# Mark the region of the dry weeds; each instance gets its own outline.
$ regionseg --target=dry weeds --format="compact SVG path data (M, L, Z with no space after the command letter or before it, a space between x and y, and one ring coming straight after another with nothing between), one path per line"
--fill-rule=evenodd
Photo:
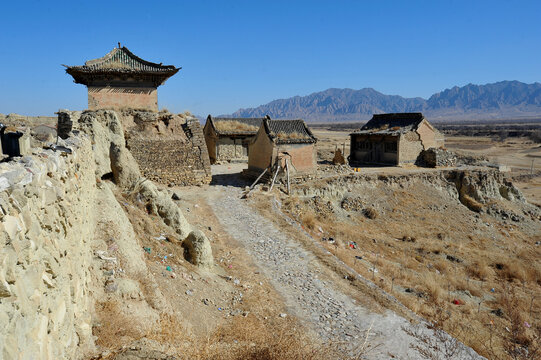
M437 320L439 308L450 315L442 326L445 330L486 357L493 359L522 358L527 359L525 352L539 355L536 343L540 317L539 296L540 277L539 251L530 247L525 248L520 232L507 232L499 242L495 242L488 233L484 236L476 236L468 230L470 225L456 225L455 229L445 228L449 221L446 214L433 213L427 214L423 203L426 199L414 197L406 193L396 200L396 204L389 204L390 211L381 210L377 219L367 221L363 214L342 209L339 201L335 208L348 213L347 219L337 214L324 214L316 209L313 199L298 198L284 202L282 209L298 220L316 239L331 236L336 240L334 244L322 243L328 250L362 275L392 294L411 310L430 320ZM483 205L468 197L469 207L478 212ZM458 224L468 224L468 219L454 219ZM513 297L501 295L510 293L511 288L517 294ZM357 243L357 250L347 246L352 242ZM503 316L495 315L498 308L503 310ZM459 305L452 304L458 298ZM406 241L410 238L416 241ZM517 328L520 322L521 330Z
M257 131L259 127L254 125L247 124L237 121L215 121L214 124L217 130L223 132L257 132Z

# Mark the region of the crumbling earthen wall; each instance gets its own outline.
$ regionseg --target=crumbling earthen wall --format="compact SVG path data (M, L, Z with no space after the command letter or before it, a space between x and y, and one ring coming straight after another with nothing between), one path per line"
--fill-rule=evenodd
M39 155L1 164L0 179L0 242L0 357L7 359L81 359L85 347L89 348L93 346L89 291L89 263L92 257L90 244L94 235L94 215L93 208L96 186L92 146L89 138L81 138L77 146L70 146L74 152L68 156L49 150L40 150Z
M418 160L419 155L423 149L423 146L420 140L420 136L416 132L410 131L400 137L399 144L398 154L399 158L399 163L414 163Z
M135 109L153 111L158 111L157 89L152 87L145 88L135 87L128 87L124 88L114 87L98 87L88 86L88 106L89 110L107 109L118 110L131 108Z
M292 170L296 173L306 173L315 172L317 168L316 153L314 144L284 144L276 146L275 151L275 157L282 153L286 153L290 155Z

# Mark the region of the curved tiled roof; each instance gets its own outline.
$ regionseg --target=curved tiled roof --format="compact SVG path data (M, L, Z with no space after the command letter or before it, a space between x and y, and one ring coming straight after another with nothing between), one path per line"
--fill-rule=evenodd
M152 77L151 81L159 85L171 76L177 73L182 68L177 68L172 65L165 65L154 63L141 59L130 51L125 47L119 47L114 49L104 56L96 59L86 61L84 65L80 66L70 66L64 65L67 73L73 76L76 83L81 83L87 85L93 79L100 78L100 76L113 75L121 76L124 75L146 75L147 80Z
M265 118L263 122L265 127L266 132L274 143L279 144L309 143L314 143L318 141L302 119L292 120L273 120L269 118Z

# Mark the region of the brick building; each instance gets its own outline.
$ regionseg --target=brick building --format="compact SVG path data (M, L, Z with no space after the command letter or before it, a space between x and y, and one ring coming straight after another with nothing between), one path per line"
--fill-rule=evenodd
M249 144L254 138L264 118L214 118L209 114L203 130L211 164L221 161L240 162L248 162Z
M314 172L317 168L316 153L315 144L317 140L303 120L272 120L267 116L263 121L253 141L249 147L248 174L252 175L261 173L265 169L275 165L276 161L280 159L288 161L292 174L303 174Z
M431 148L438 148L444 145L444 136L428 122L422 113L391 113L389 114L375 114L371 120L363 126L360 130L350 134L350 148L349 165L356 166L363 164L399 165L417 162L422 151Z
M74 78L74 82L86 85L88 89L88 109L92 110L103 109L111 109L122 110L128 108L151 111L158 111L157 87L161 85L170 77L177 73L181 69L171 65L164 65L146 61L136 56L125 47L120 47L120 45L101 58L87 61L81 66L66 66L66 72Z

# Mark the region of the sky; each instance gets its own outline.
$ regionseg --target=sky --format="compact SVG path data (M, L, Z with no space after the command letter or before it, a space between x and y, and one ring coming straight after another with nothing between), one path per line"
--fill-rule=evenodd
M457 85L490 83L505 80L517 80L528 83L541 82L541 1L453 0L427 1L351 1L345 0L323 1L234 1L116 1L19 1L0 2L0 113L53 116L58 109L82 110L87 107L86 86L74 83L61 64L82 65L85 61L103 56L120 42L138 56L149 61L183 67L179 72L158 89L159 106L174 112L190 111L201 116L233 113L240 108L255 107L276 99L309 94L331 88L373 88L385 94L427 98L432 94Z

